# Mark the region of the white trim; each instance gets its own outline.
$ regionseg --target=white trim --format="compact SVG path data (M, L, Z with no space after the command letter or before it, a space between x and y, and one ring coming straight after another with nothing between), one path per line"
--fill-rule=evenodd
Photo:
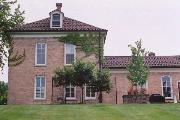
M96 98L96 94L95 92L95 97L87 97L86 94L86 88L87 86L85 84L85 90L84 88L85 92L84 91L85 95L85 100L95 100Z
M165 99L173 99L173 92L172 81L172 77L169 75L164 75L162 76L161 77L161 86L162 92L162 96L164 96L163 91L163 87L162 78L166 76L168 76L170 79L171 91L171 97L165 97Z
M46 66L47 64L47 43L45 43L41 42L43 43L39 42L37 44L36 42L35 53L35 66ZM37 64L37 45L40 44L45 44L45 64Z
M166 72L170 73L168 72L175 73L180 73L180 68L150 68L150 73L156 73L161 72L159 73L165 72L166 74ZM110 72L115 74L120 73L127 73L129 72L125 69L110 69Z
M50 28L62 28L63 22L63 18L64 20L63 16L64 17L62 12L54 11L56 12L52 12L50 15ZM52 18L53 14L59 14L60 16L60 26L58 27L53 27L52 24Z
M66 100L76 100L76 87L71 85L72 84L68 85L71 86L68 88L74 87L74 97L66 97ZM66 95L66 88L63 89L65 89L64 92L64 98ZM70 90L70 95L71 93L71 88ZM67 85L67 87L68 87L68 86Z
M38 37L39 38L44 37L42 38L56 37L63 37L67 35L67 33L61 32L38 32L40 33L36 32L20 32L16 33L12 33L12 37L17 38L22 38L20 37L25 38L23 37L28 38L37 38Z
M43 75L37 75L35 76L34 85L34 100L45 100L46 98L46 77ZM39 76L44 77L45 83L44 94L44 98L36 98L36 79L37 81L36 77L38 76L41 77Z
M20 37L24 38L24 37L29 38L34 38L41 37L45 38L54 37L63 37L70 33L79 32L77 31L69 31L67 32L13 32L11 33L13 38L22 38ZM82 33L86 33L89 31L83 31L78 33L80 33L80 37L81 36L85 35ZM91 32L93 33L97 33L96 30L95 32ZM104 34L106 34L105 31ZM27 39L23 39L25 40Z
M66 64L66 44L71 44L69 43L64 43L64 65L66 66L71 65L73 64ZM74 63L76 59L76 45L74 45ZM72 45L73 45L73 44L72 43Z

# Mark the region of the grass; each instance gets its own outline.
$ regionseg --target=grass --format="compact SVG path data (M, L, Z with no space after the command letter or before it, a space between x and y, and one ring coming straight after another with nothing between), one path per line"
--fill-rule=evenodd
M180 120L180 104L143 104L137 105L139 104L118 105L112 105L98 104L96 105L14 105L0 106L0 120Z

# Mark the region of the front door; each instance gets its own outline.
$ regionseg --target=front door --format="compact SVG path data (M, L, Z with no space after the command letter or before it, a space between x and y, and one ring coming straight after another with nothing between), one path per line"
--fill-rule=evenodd
M178 82L178 86L179 96L179 102L180 100L180 82Z

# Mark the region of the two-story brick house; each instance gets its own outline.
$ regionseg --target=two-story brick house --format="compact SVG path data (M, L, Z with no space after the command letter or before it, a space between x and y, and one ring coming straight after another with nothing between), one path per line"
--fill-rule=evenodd
M75 32L84 33L102 33L104 40L103 38L101 42L103 47L106 36L107 30L96 27L73 19L64 16L64 14L61 10L62 4L56 3L57 9L56 9L49 13L50 17L34 22L19 26L11 30L13 36L14 44L14 50L20 53L25 49L26 57L24 62L18 66L9 68L9 78L8 84L9 88L8 95L8 104L36 104L40 103L44 104L48 104L57 102L57 98L66 94L68 102L77 102L80 100L81 92L79 88L74 87L70 85L66 88L66 93L64 93L65 90L53 87L52 82L53 72L58 66L62 66L71 64L75 59L84 58L85 54L81 51L76 51L76 46L71 44L60 42L58 40L59 37L67 35L69 33ZM151 54L145 58L146 63L150 68L150 74L147 82L144 86L149 94L159 93L165 96L167 100L173 100L175 94L179 101L180 93L180 56L155 56L155 54ZM131 58L130 56L105 56L105 62L103 66L110 68L111 73L112 89L109 94L103 92L103 103L122 103L122 96L127 93L129 87L129 83L127 77L126 65L130 62ZM97 97L96 93L93 93L89 87L85 86L84 92L85 102L97 102ZM85 60L97 61L98 58L92 55Z
M103 45L107 32L107 30L96 27L73 19L64 16L64 14L61 10L62 6L61 2L56 4L57 9L56 9L49 13L50 17L34 22L19 26L11 30L13 36L14 44L14 50L20 53L25 49L26 57L24 62L18 66L9 68L9 78L8 85L9 83L8 100L8 104L22 104L45 103L52 103L54 97L54 100L63 90L57 93L57 89L53 89L52 84L52 79L54 70L59 66L68 65L72 63L74 59L84 58L85 54L81 51L76 51L76 46L71 44L60 42L58 40L60 37L65 36L69 33L76 32L83 34L84 33L100 33L103 38L101 42ZM76 96L78 96L79 90L72 86L68 86L66 92L67 100L76 100ZM85 87L85 93L88 95L84 97L87 100L96 100L95 94L90 91L88 87ZM90 60L96 62L98 58L96 58L94 54L84 59Z

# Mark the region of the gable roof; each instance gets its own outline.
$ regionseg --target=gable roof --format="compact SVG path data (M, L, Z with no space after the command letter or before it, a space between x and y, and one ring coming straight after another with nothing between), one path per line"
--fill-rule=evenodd
M145 59L145 64L149 66L151 68L180 68L180 56L146 56ZM105 61L103 65L103 67L114 68L126 68L127 66L131 61L132 57L130 56L105 56Z
M50 28L50 18L51 17L47 18L37 21L30 23L25 24L21 26L18 26L12 29L11 32L60 32L77 31L98 31L107 32L107 30L105 29L99 28L92 25L86 24L88 23L81 22L77 20L72 19L67 17L64 17L63 22L62 28Z

